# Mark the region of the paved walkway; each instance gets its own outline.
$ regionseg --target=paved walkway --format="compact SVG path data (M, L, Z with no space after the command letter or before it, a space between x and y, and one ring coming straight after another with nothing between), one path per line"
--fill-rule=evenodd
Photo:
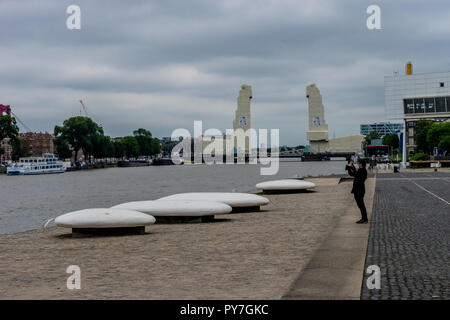
M381 289L375 289L369 290L366 285L367 274L365 275L362 288L361 299L450 299L449 287L450 217L450 172L393 173L377 175L376 188L365 267L372 265L378 265L381 270Z
M360 212L352 196L348 192L345 196L349 199L348 206L342 212L337 223L306 266L300 273L287 292L283 295L283 299L340 299L360 300L361 284L363 280L364 266L370 225L366 224L354 224L361 217ZM371 218L372 206L375 187L375 178L369 178L366 182L366 190L365 201L369 219ZM345 180L340 186L345 185L350 192L352 180ZM330 208L334 206L332 202L326 203Z

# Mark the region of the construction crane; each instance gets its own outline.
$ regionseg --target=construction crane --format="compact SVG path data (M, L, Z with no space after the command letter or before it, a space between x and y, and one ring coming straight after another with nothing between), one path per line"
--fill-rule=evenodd
M11 113L14 117L27 131L28 132L32 132L32 131L18 116L11 111Z
M0 116L2 116L4 112L7 115L13 115L14 118L29 132L33 131L12 111L10 105L6 105L0 104Z
M89 118L91 116L88 114L87 109L85 105L82 100L79 100L80 103L85 113ZM80 110L80 116L81 114L81 108Z
M4 112L6 115L10 115L12 114L15 119L29 132L33 131L13 112L12 113L11 107L10 105L6 105L0 104L0 116L2 116Z
M91 120L94 120L93 117L91 117L87 111L87 108L82 100L79 100L80 104L81 104L82 108L87 116L91 118L93 119ZM102 125L99 121L98 123L101 128L102 126ZM81 114L81 107L80 109L80 116Z

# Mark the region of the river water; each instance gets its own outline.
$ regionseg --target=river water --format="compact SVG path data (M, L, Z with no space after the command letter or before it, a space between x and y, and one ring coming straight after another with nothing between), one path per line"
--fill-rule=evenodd
M0 176L0 234L13 233L40 228L46 220L71 211L89 208L110 207L124 202L144 200L152 200L175 193L203 191L244 192L255 189L255 184L263 181L300 176L314 176L334 174L344 174L345 161L301 162L291 161L281 161L278 174L273 176L260 176L260 165L246 164L202 165L160 166L96 169L45 175L25 176Z

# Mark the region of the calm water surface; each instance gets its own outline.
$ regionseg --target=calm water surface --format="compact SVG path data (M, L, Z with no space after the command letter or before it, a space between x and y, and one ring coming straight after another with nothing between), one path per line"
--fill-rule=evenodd
M108 207L129 201L152 200L175 193L203 191L231 191L244 192L254 189L256 183L269 180L307 175L312 176L335 174L344 174L345 161L328 161L324 162L280 162L280 170L276 176L260 176L260 165L238 164L210 165L196 165L114 168L68 172L62 174L27 176L12 176L0 175L0 234L19 232L39 228L48 219L70 211L99 207Z

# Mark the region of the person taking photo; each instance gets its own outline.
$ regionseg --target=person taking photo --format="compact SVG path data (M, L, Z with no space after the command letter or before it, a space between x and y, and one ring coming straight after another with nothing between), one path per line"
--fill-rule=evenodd
M350 161L349 165L346 166L346 170L348 171L349 175L354 177L353 185L351 193L353 193L357 205L361 212L361 219L356 222L358 224L363 224L368 223L367 213L366 208L364 203L365 187L365 181L367 178L367 173L365 160L359 158L358 165L358 169L355 168L353 161Z

